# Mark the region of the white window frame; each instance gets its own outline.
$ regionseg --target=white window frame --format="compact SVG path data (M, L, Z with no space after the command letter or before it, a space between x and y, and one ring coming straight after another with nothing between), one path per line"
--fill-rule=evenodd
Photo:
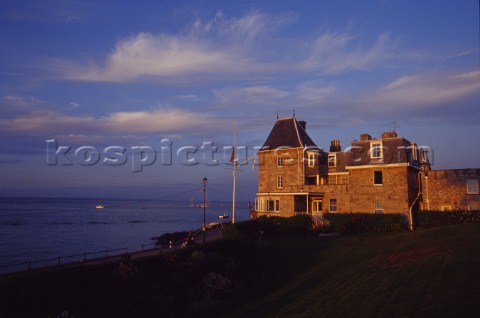
M315 153L311 152L307 152L308 161L307 164L308 162L308 167L315 167Z
M336 213L338 210L338 204L337 199L333 199L333 198L329 200L329 212L332 213ZM331 208L334 207L334 209Z
M467 179L466 186L467 184L467 194L479 194L479 183L478 179Z
M281 189L282 187L283 189L283 176L277 176L277 188Z
M338 183L337 175L329 175L328 178L328 185L337 185ZM335 181L333 182L330 181Z
M323 206L323 200L321 199L314 199L312 202L312 212L322 212ZM321 208L319 209L318 210L318 206L320 203Z
M414 161L418 161L419 157L418 148L416 143L413 142L412 141L410 145L412 154L412 160Z
M255 206L256 211L263 212L265 211L265 199L262 197L258 198L257 197L255 204L256 204L256 208Z
M266 202L266 212L279 212L280 210L280 200L278 199L267 199ZM271 201L273 205L273 209L270 209L270 205Z
M381 214L385 213L384 208L384 202L379 200L375 200L375 207L374 212L380 214Z
M277 157L277 167L283 167L283 157Z
M372 141L370 144L370 158L373 159L382 159L383 157L383 145L382 141Z
M333 154L329 154L328 157L328 167L335 167L337 166L337 162L336 155L334 152Z

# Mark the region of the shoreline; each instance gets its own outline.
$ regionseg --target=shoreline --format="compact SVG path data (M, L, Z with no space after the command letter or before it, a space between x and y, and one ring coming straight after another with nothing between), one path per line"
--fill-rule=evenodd
M39 272L71 267L86 266L90 266L115 263L120 262L122 257L126 254L130 254L132 260L164 254L178 250L184 247L188 237L169 243L163 244L158 244L159 239L166 234L174 235L178 233L188 233L193 232L194 242L199 245L203 243L203 233L200 229L194 232L192 231L182 231L170 233L166 233L158 237L150 238L157 241L147 245L142 245L142 250L128 251L126 248L88 253L56 257L43 260L36 260L34 261L3 265L2 268L25 265L29 267L23 270L0 272L0 278L28 273L29 274ZM219 223L220 226L211 227L207 226L205 240L207 242L216 240L222 237L222 230L224 225L229 223ZM56 264L32 268L31 264L45 261L58 261ZM104 257L100 257L88 259L84 256L91 254L98 254L100 253L106 253ZM61 259L77 257L83 257L79 260L61 263ZM147 250L143 247L151 245L155 247ZM123 253L115 253L119 251L126 251ZM114 253L109 255L108 252Z

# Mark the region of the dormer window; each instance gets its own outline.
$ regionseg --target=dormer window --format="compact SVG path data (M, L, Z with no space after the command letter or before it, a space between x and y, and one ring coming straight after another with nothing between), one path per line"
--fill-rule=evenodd
M411 142L410 147L412 154L412 160L414 161L418 161L418 148L416 144L417 143Z
M383 158L383 154L382 143L381 141L370 142L370 158L375 159L379 159Z
M328 166L331 167L336 167L337 162L336 161L336 154L329 154L328 157Z
M315 165L315 153L311 152L313 153L307 153L308 157L308 167L314 167Z

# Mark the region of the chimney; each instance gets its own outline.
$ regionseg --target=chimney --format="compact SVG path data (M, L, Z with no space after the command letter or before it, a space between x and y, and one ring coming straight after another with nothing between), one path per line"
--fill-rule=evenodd
M395 138L397 137L397 133L394 131L389 131L391 132L386 132L382 133L381 138L382 139Z
M360 137L360 141L365 141L372 140L372 137L368 134L361 134Z
M306 131L306 121L300 121L298 122L302 128Z
M330 152L339 152L341 151L341 147L340 142L339 140L333 140L331 141Z

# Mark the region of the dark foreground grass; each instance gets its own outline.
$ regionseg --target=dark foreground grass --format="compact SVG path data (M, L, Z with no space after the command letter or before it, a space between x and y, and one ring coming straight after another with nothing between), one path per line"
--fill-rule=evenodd
M272 241L272 247L285 252L264 279L252 284L249 291L222 308L210 312L204 316L243 317L447 317L480 317L480 224L466 224L435 228L426 230L388 234L369 234L337 238L327 242L322 238L301 237L295 239L278 237Z
M177 254L140 260L125 266L114 264L60 269L0 278L0 317L58 317L65 310L75 317L269 317L480 317L480 224L461 224L409 232L357 235L338 237L320 237L316 235L272 235L258 239L239 237L192 248ZM208 277L218 278L226 283L222 292L211 292L213 287L205 283Z

